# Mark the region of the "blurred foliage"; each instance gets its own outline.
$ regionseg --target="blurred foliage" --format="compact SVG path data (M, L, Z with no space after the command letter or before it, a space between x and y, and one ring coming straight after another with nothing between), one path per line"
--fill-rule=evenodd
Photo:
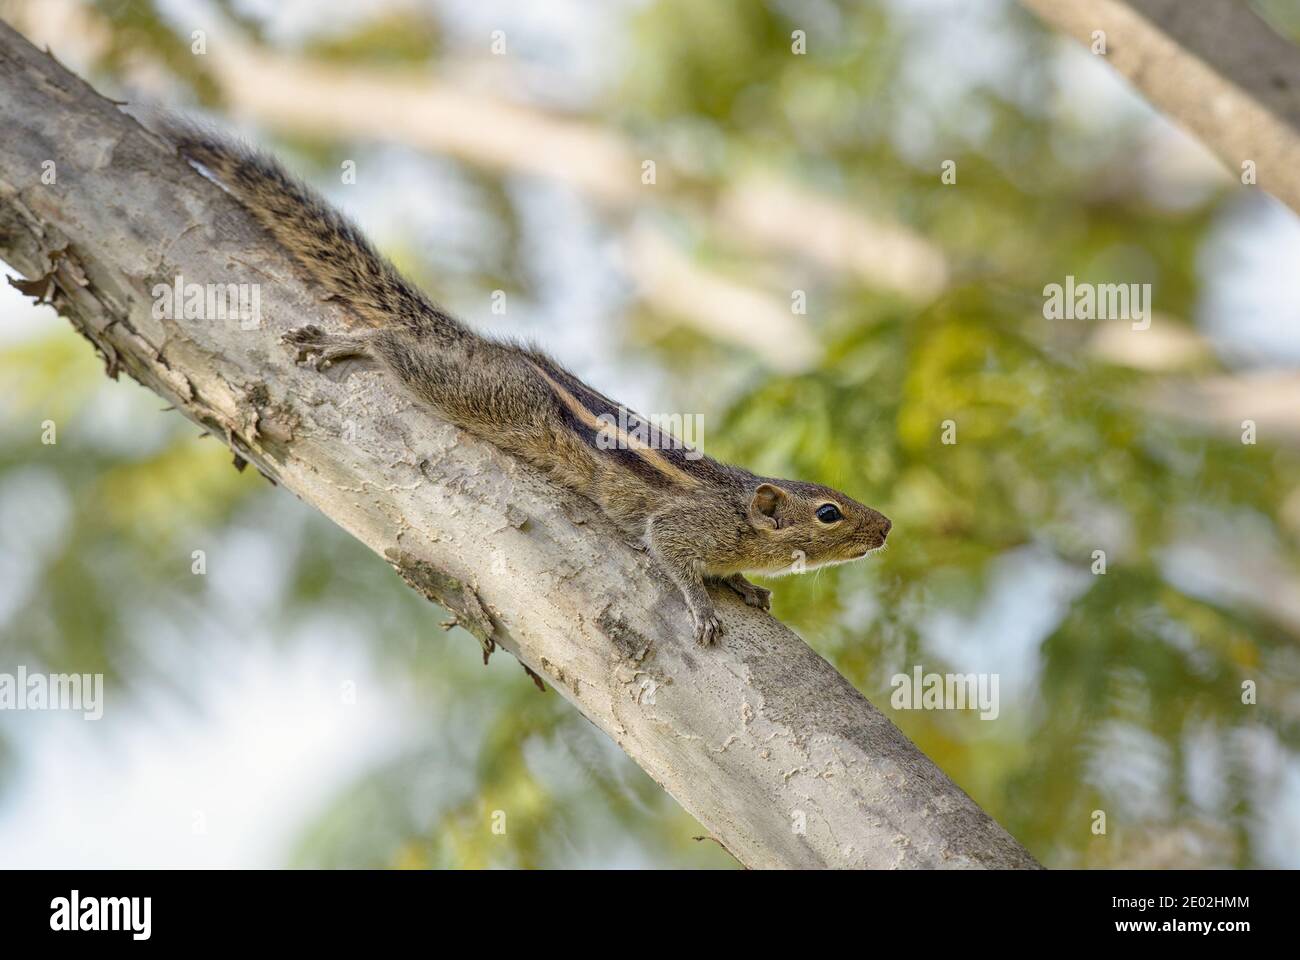
M1181 591L1162 574L1162 556L1204 513L1277 515L1300 474L1300 454L1207 435L1154 418L1137 400L1142 376L1088 362L1025 335L1043 323L1026 315L1028 304L968 287L921 314L864 317L829 349L825 367L802 377L766 381L736 405L722 430L726 456L774 475L814 476L838 482L894 519L896 532L878 564L779 581L775 611L798 627L878 704L888 701L892 673L944 669L920 642L929 614L939 605L973 614L987 593L989 567L1008 551L1028 547L1079 571L1089 582L1041 646L1041 682L1033 704L1014 704L992 735L978 729L980 720L895 712L894 720L1022 841L1052 863L1078 863L1088 850L1088 814L1107 805L1084 771L1091 736L1109 722L1134 722L1174 745L1190 727L1212 722L1227 744L1239 726L1265 725L1293 749L1300 733L1282 695L1243 707L1240 684L1274 675L1282 686L1294 685L1294 633L1251 611L1220 606ZM1230 801L1238 816L1224 821L1244 835L1251 784L1242 781ZM1108 553L1105 576L1088 576L1096 548ZM1250 850L1242 838L1225 863L1250 863ZM874 618L855 616L863 594L873 596ZM941 443L942 423L957 423L957 443ZM1117 520L1124 536L1114 543L1103 532Z
M1266 786L1249 744L1265 737L1294 765L1297 745L1295 631L1263 609L1198 590L1171 575L1168 558L1193 531L1240 529L1242 551L1265 546L1295 573L1297 531L1280 520L1300 474L1300 452L1262 440L1257 446L1153 414L1144 400L1161 375L1108 365L1087 350L1094 324L1043 320L1042 287L1071 273L1080 282L1151 283L1164 322L1189 324L1203 284L1198 254L1229 193L1215 188L1180 206L1153 203L1136 171L1145 117L1121 113L1102 135L1060 108L1059 44L1014 6L997 5L979 22L1005 62L926 94L915 77L922 54L939 66L927 24L890 3L661 2L628 8L629 59L590 113L683 170L682 193L704 207L741 172L760 169L909 224L948 255L958 279L937 303L912 305L800 263L766 264L716 228L698 247L711 266L777 290L788 277L807 290L824 359L809 372L787 377L632 304L623 330L640 361L657 363L681 409L708 407L710 453L767 472L839 485L894 518L890 547L876 561L776 583L776 613L802 633L980 803L1048 865L1272 865L1257 830L1270 808L1300 799ZM410 684L424 711L397 754L379 758L352 784L320 802L286 857L295 866L734 866L646 776L551 691L542 697L507 657L482 670L467 635L437 639L438 616L360 545L256 476L230 469L230 455L134 386L107 383L86 345L64 330L1 350L0 492L39 485L67 508L56 539L32 555L31 582L4 622L0 654L67 670L105 670L115 690L159 684L186 701L185 654L197 645L239 644L249 630L300 643L295 624L347 624L386 682ZM1041 620L1041 584L1018 594L1025 563L1064 573L1060 610L1034 640L1022 692L1006 698L996 724L968 713L891 710L892 674L999 663L985 613L1001 604ZM430 65L459 52L437 15L401 6L285 42L290 52L343 65ZM112 29L95 78L111 84L132 57L147 57L173 77L178 97L220 107L222 97L188 49L188 31L149 2L96 2ZM482 289L533 290L520 224L523 189L493 171L462 170L501 249L464 269ZM278 591L248 610L189 569L191 548L259 535L285 577ZM289 139L296 165L327 177L357 144ZM434 291L450 282L415 237L377 238ZM248 42L271 43L261 22L239 4L218 4ZM1262 0L1256 5L1282 32L1300 33L1292 5ZM1197 752L1218 758L1213 801L1192 781ZM942 622L970 639L960 658L934 639ZM60 423L59 445L41 446L35 423ZM110 394L124 407L107 435L101 410ZM792 30L809 30L808 54L790 55ZM1242 681L1260 684L1259 706L1242 706ZM956 161L958 185L939 184L940 161ZM1108 836L1089 832L1097 809L1109 811ZM1107 550L1106 575L1090 575L1093 549ZM0 785L10 755L0 726ZM958 443L941 442L942 423L952 420ZM1132 784L1154 762L1161 776ZM504 810L506 833L490 828Z
M136 0L94 0L93 7L112 28L106 32L108 40L95 67L109 75L121 74L135 58L143 56L152 61L156 61L186 90L200 103L210 105L218 100L218 87L206 68L206 61L193 53L194 38L167 21L153 3L143 3Z
M303 55L320 60L336 61L346 65L373 63L389 66L406 63L421 64L436 56L440 49L438 22L411 9L381 13L377 18L364 22L359 29L340 35L315 38L304 47Z
M1251 0L1251 6L1280 33L1300 44L1300 7L1291 0Z

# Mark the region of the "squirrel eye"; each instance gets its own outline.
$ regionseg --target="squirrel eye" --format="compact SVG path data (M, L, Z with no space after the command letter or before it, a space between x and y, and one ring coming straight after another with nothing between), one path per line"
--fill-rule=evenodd
M817 509L816 516L821 522L829 524L842 519L842 515L839 509L833 504L826 504Z

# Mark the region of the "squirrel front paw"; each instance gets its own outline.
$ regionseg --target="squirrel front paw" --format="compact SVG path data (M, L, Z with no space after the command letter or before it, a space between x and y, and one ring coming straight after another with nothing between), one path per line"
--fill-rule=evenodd
M770 610L772 591L752 584L752 591L741 593L745 603L751 606L756 607L765 611Z
M694 623L695 638L701 646L708 646L720 639L723 633L723 626L720 618L712 607L699 610L691 610Z
M305 362L310 356L324 351L329 335L316 325L309 324L304 326L292 329L282 335L281 342L296 348L296 362Z
M771 590L755 585L740 575L735 575L724 581L743 599L746 604L764 610L769 610L772 594Z

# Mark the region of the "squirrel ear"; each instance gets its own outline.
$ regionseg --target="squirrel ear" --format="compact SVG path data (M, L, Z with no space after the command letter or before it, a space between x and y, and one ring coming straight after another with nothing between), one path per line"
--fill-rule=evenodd
M748 508L748 518L756 528L774 530L780 527L778 508L787 495L781 488L769 483L763 483L756 489Z

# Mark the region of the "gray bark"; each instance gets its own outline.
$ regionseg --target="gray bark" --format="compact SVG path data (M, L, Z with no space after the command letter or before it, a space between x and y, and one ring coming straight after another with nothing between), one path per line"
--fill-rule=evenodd
M1257 184L1300 214L1300 51L1261 20L1244 0L1022 0L1023 4L1053 26L1091 48L1094 31L1105 31L1106 61L1128 79L1156 107L1195 136L1221 159L1235 178L1241 178L1246 160L1255 163Z
M730 596L717 595L728 633L721 647L698 649L682 599L590 504L548 485L534 471L413 406L372 370L341 367L324 375L296 366L278 336L308 320L341 329L341 311L313 298L286 257L218 187L202 178L129 117L4 25L0 29L0 256L29 279L24 289L43 294L105 355L111 371L123 370L391 562L414 587L449 610L488 649L500 646L542 677L615 741L743 863L752 867L1036 867L1036 861L823 659L780 623ZM154 318L152 289L177 278L204 283L260 282L262 323L251 330L236 322ZM41 183L42 163L53 160L58 182Z

